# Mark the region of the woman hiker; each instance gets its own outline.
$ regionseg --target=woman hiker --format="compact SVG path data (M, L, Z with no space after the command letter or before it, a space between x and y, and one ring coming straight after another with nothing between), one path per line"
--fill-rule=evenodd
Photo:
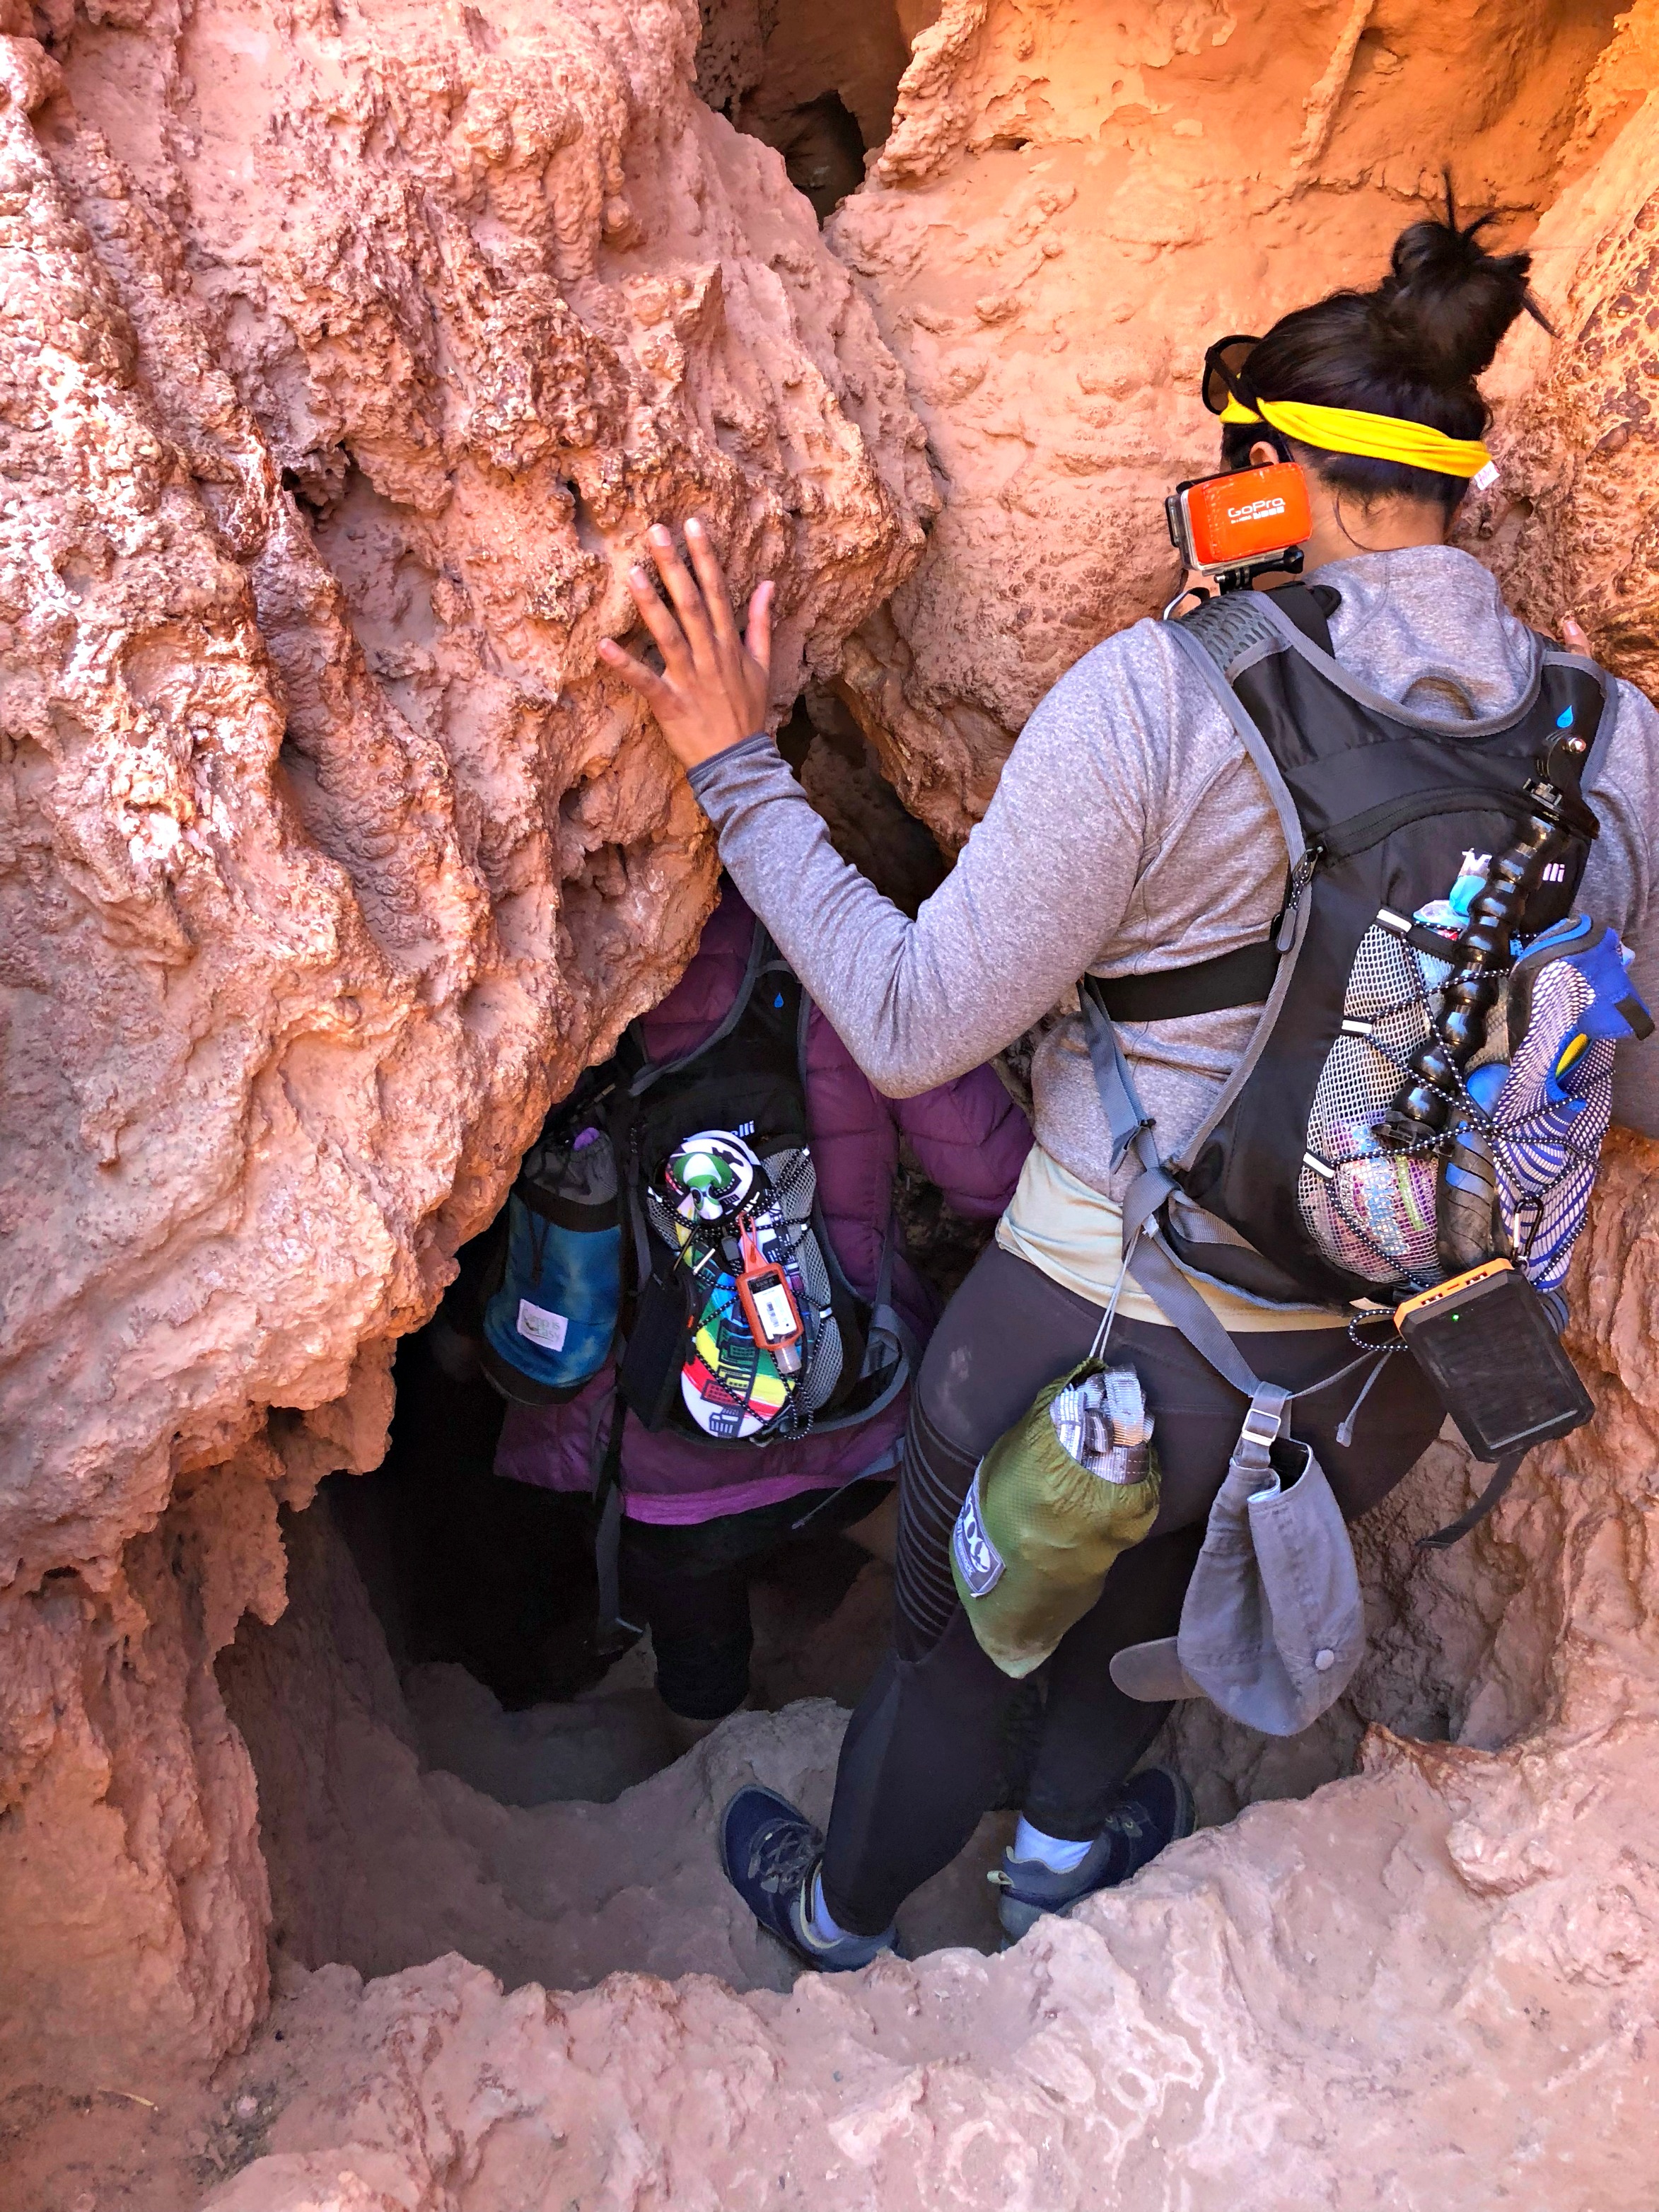
M1085 654L1031 714L953 872L910 921L839 858L765 730L771 586L759 586L740 638L707 529L694 518L684 530L690 571L662 526L649 540L668 605L642 568L630 580L661 674L609 642L606 660L649 704L717 831L723 863L872 1082L889 1096L915 1093L979 1065L1066 1000L1077 979L1179 969L1264 940L1285 905L1291 856L1267 787L1173 624L1145 619ZM726 1872L762 1923L817 1967L854 1969L893 1945L896 1908L964 1846L998 1786L1002 1719L1017 1686L980 1649L953 1584L947 1546L979 1459L1048 1382L1089 1353L1120 1278L1124 1188L1078 1017L1049 1027L1033 1060L1036 1143L997 1233L939 1324L919 1376L902 1461L894 1647L847 1729L826 1836L773 1792L747 1789L726 1810L721 1845ZM1291 458L1306 471L1314 516L1305 570L1335 593L1328 623L1339 678L1354 696L1436 727L1489 726L1528 698L1543 649L1474 558L1445 542L1489 413L1474 381L1528 300L1526 254L1492 255L1449 214L1408 228L1375 291L1339 293L1284 317L1260 341L1224 341L1206 362L1229 469ZM1191 1798L1176 1775L1134 1769L1169 1711L1123 1695L1107 1670L1124 1646L1172 1634L1245 1402L1129 1280L1121 1284L1111 1345L1137 1371L1156 1424L1164 1481L1157 1521L1046 1664L1043 1732L1002 1880L1014 1927L1123 1880L1193 1824ZM1346 1443L1336 1432L1353 1393L1315 1388L1352 1361L1344 1310L1273 1310L1198 1285L1255 1374L1301 1396L1297 1424L1352 1521L1401 1480L1442 1426L1443 1405L1413 1358L1388 1359ZM1611 736L1586 794L1601 820L1579 900L1644 958L1659 820L1659 715L1630 684L1610 684ZM1119 1025L1131 1076L1165 1158L1196 1133L1253 1033L1259 1005ZM1385 418L1418 461L1379 459L1346 444L1325 409ZM1659 1133L1648 1048L1621 1059L1620 1119Z

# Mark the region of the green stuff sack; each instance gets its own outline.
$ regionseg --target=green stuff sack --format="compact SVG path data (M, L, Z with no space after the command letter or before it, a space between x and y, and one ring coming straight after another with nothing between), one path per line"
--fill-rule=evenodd
M1152 1427L1133 1370L1089 1359L1042 1389L1020 1422L1001 1437L981 1460L953 1530L951 1548L952 1576L980 1645L1004 1673L1018 1679L1037 1668L1097 1600L1112 1561L1146 1536L1158 1513L1161 1475L1149 1441Z

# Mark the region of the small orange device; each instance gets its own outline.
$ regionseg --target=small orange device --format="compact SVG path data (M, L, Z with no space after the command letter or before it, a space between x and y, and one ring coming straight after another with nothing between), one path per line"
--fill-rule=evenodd
M1312 533L1313 525L1304 472L1295 462L1276 462L1185 483L1165 500L1170 539L1188 567L1220 578L1224 590L1244 582L1254 572L1276 568L1300 569L1299 547Z
M772 1353L781 1376L791 1375L799 1370L804 1327L799 1309L784 1270L763 1257L752 1228L744 1221L738 1230L742 1267L735 1285L743 1313L757 1346Z

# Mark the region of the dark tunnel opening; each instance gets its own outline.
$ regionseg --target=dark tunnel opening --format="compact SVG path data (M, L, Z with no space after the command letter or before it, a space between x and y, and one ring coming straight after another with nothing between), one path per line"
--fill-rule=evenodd
M939 0L880 0L857 10L826 11L798 0L703 0L702 35L697 64L699 88L705 100L743 131L781 151L790 181L811 204L821 224L864 179L866 154L879 148L890 132L896 94L917 34L938 16Z
M475 1349L477 1318L501 1243L494 1223L458 1254L459 1273L432 1322L398 1343L394 1361L395 1406L386 1458L371 1474L330 1477L314 1513L344 1553L376 1623L421 1759L511 1803L609 1800L671 1763L684 1750L655 1700L650 1638L602 1627L593 1503L582 1489L546 1489L497 1468L508 1405L480 1370ZM887 1571L833 1527L787 1530L747 1575L754 1642L750 1705L769 1711L805 1693L855 1699L880 1655ZM779 744L840 851L910 915L938 885L947 865L929 832L905 811L849 711L830 691L814 689L799 701L780 732ZM893 1200L905 1250L941 1304L967 1273L991 1227L961 1217L902 1145ZM251 1648L271 1656L298 1632L289 1621L268 1631L250 1619L222 1668L234 1704ZM309 1514L288 1516L296 1577L319 1541ZM257 1750L262 1728L257 1717L243 1723Z

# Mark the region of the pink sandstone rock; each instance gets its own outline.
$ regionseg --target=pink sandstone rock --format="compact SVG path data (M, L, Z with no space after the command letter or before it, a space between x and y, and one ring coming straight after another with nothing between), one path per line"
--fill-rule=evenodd
M1373 281L1414 204L1449 162L1469 205L1496 204L1522 233L1555 191L1581 89L1609 26L1566 7L1524 3L1377 8L1369 0L1290 9L1259 0L1096 10L1004 0L952 0L917 42L889 139L864 190L841 208L827 234L871 302L924 424L945 507L918 568L848 646L839 683L908 804L953 845L983 811L1010 743L1038 699L1084 652L1127 622L1157 610L1178 585L1161 505L1175 482L1214 470L1218 433L1197 398L1202 348L1344 283Z
M210 1660L246 1607L281 1607L272 1499L300 1502L325 1468L372 1465L382 1449L389 1344L431 1310L457 1243L487 1218L547 1101L678 973L714 893L708 831L653 731L595 660L596 641L633 620L622 581L652 519L708 514L739 586L780 577L779 702L787 702L913 562L933 499L899 376L774 155L708 112L690 86L696 15L683 0L289 13L226 4L53 15L3 40L0 315L8 468L0 529L5 1064L0 1168L8 1286L0 1488L0 2039L95 2072L128 2046L217 2051L247 2030L262 1997L264 1888L252 1838L252 1776L216 1699Z
M1659 688L1659 560L1655 556L1659 414L1655 409L1650 317L1659 301L1659 9L1633 8L1589 82L1575 153L1604 148L1542 219L1535 238L1538 288L1561 337L1553 351L1540 333L1529 333L1510 374L1514 403L1505 409L1495 447L1502 480L1477 498L1463 527L1464 540L1495 567L1516 611L1551 631L1570 613L1583 623L1595 653L1651 692Z

